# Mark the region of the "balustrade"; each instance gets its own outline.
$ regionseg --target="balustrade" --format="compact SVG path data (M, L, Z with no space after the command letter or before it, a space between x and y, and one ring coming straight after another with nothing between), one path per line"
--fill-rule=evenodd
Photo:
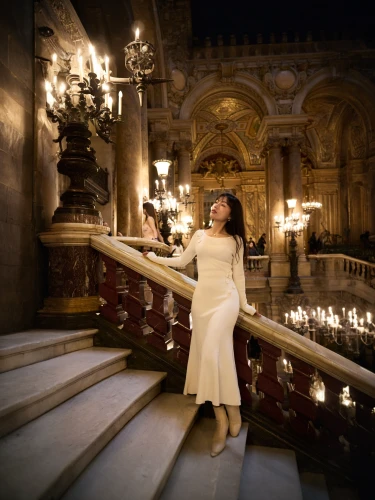
M279 424L286 425L300 436L324 442L328 440L344 451L348 446L361 447L375 451L375 375L333 352L264 317L257 320L241 311L234 332L234 349L239 385L243 402L251 403L253 397L259 400L258 410ZM102 315L111 322L123 321L127 313L122 333L139 335L147 333L148 342L186 367L191 337L190 312L191 300L194 289L194 281L172 270L147 261L136 251L106 236L92 236L91 245L100 252L107 268L106 279L100 286L100 293L106 302L101 311ZM261 353L256 384L253 379L254 371L251 365L255 360L248 359L248 343L251 336L258 340ZM280 367L281 356L285 356L284 373ZM286 375L287 384L282 384L282 375ZM259 396L251 392L255 385Z
M348 256L344 254L324 254L320 255L308 255L309 260L315 262L315 268L312 268L312 274L315 275L331 277L332 276L349 278L359 280L371 288L375 288L375 264Z

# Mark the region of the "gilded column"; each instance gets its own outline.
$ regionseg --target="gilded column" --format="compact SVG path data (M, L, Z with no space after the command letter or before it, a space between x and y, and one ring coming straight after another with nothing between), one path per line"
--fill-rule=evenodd
M285 202L284 195L284 187L283 170L281 150L281 140L278 138L269 138L266 147L268 152L266 165L267 187L266 194L267 198L269 229L269 250L271 265L271 276L287 276L289 272L285 250L285 238L284 233L280 232L275 226L275 216L280 215L284 215Z

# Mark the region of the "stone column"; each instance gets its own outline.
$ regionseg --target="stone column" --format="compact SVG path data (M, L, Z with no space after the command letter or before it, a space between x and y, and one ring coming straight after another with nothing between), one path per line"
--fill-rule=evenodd
M275 215L284 215L285 202L284 198L283 169L281 151L281 141L277 138L269 138L267 142L267 146L268 153L266 167L267 185L267 189L266 193L267 199L270 241L269 242L270 262L271 276L289 276L289 266L287 262L287 257L285 251L285 238L284 233L280 232L275 226Z
M138 96L136 94L135 89L123 87L127 94L124 98L127 103L127 111L122 117L122 122L118 123L117 138L116 162L117 180L117 214L118 230L125 236L141 236L143 187L142 162L141 112Z
M190 155L192 146L191 141L187 140L178 142L175 146L177 150L178 166L178 184L184 186L184 189L187 183L191 188L191 172Z

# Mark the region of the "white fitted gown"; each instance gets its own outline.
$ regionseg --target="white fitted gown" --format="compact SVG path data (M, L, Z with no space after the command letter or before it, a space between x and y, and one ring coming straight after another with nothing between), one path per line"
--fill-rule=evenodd
M193 329L184 390L184 394L196 394L196 403L200 404L210 400L216 407L221 404L240 405L240 395L235 364L233 348L233 331L240 308L253 315L256 311L253 307L247 304L243 263L243 247L242 242L239 254L236 258L236 242L232 236L223 238L208 236L204 230L198 230L194 235L188 247L180 257L172 258L157 257L154 252L149 252L147 257L154 262L173 267L183 267L197 255L198 281L192 300L192 315Z

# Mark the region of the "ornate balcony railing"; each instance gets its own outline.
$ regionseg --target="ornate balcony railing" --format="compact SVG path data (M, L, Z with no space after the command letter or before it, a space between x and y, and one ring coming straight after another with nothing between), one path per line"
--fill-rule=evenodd
M258 410L279 424L283 424L299 436L304 436L333 447L338 452L351 448L375 452L375 375L363 368L335 353L264 317L254 318L240 311L234 332L234 349L239 385L243 402L251 403L253 398L259 399ZM91 236L91 246L99 251L106 266L106 281L100 285L99 293L107 302L102 308L101 314L110 321L118 324L124 322L123 330L127 335L146 336L148 342L185 365L188 358L191 334L190 310L195 281L169 268L155 264L146 259L137 251L109 236ZM249 359L249 342L250 338L257 339L260 350L260 359Z
M320 254L316 255L309 255L307 258L315 264L312 268L312 276L323 276L330 277L335 276L340 277L344 277L357 280L372 288L375 288L375 264L348 256L344 254Z

